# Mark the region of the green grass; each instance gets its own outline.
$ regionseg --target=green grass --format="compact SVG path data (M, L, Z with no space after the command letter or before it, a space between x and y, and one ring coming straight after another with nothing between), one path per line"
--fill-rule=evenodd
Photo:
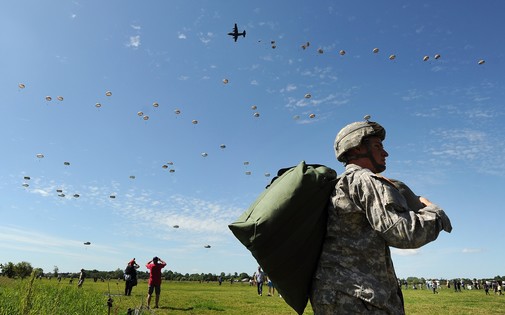
M54 279L35 280L30 285L31 279L15 280L0 277L0 314L108 314L107 300L110 292L113 302L110 314L126 314L128 308L134 309L146 304L147 282L142 280L134 289L131 296L124 296L124 282L115 280L107 282L95 282L88 278L81 289L77 288L76 281L70 285L68 280L62 280L60 284ZM216 283L176 282L163 281L159 309L143 310L141 314L204 314L243 315L252 314L257 315L266 314L271 315L296 314L277 294L273 297L266 296L267 286L263 296L257 296L256 288L244 283L224 283L220 286ZM428 290L404 290L404 294L407 314L496 314L505 312L505 296L494 295L486 296L483 290L464 290L460 293L456 293L451 289L441 289L439 294L434 294ZM304 314L308 315L313 314L309 304ZM154 306L154 296L151 305Z

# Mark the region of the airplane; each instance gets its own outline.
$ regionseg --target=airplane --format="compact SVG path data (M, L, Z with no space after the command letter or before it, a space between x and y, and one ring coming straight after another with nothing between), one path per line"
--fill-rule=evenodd
M245 39L246 33L245 29L243 32L238 32L238 28L236 22L234 26L233 32L228 33L228 35L233 36L235 42L236 42L238 37L241 36L243 36Z

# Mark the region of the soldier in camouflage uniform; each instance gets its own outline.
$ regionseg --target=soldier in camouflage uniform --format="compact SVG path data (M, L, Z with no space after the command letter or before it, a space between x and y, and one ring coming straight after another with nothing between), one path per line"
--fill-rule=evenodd
M404 314L403 298L395 273L389 247L406 248L418 248L436 239L442 229L449 233L452 229L450 221L442 209L425 198L417 196L403 183L387 179L378 174L385 170L387 153L382 146L386 131L377 123L368 121L356 122L345 127L337 134L334 146L337 159L345 164L345 171L339 178L329 204L327 232L317 269L314 276L310 299L315 315L336 314Z

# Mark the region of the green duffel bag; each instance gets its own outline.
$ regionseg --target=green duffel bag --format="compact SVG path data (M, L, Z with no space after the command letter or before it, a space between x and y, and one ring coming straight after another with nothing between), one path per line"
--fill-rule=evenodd
M308 301L312 277L317 265L326 231L327 215L327 207L337 179L336 171L323 165L307 164L303 161L294 167L281 169L266 189L247 210L233 223L228 226L233 233L252 254L274 284L286 302L299 314L303 313Z

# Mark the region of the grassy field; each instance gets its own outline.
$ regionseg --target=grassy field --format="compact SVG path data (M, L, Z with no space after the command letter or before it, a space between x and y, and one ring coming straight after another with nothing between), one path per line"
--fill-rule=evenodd
M128 309L139 309L144 306L148 282L142 281L134 288L131 296L124 296L124 282L115 280L94 283L91 279L87 279L82 288L78 289L75 281L70 285L68 279L59 283L54 279L34 279L16 280L0 277L0 314L108 314L107 302L109 295L114 299L109 314L126 314ZM148 310L143 308L141 314L229 314L233 315L262 314L295 314L276 293L275 297L266 296L267 287L262 297L256 294L256 288L244 283L224 283L220 286L216 283L165 282L162 285L160 308ZM483 291L467 290L457 293L450 289L441 289L439 294L434 294L428 290L404 290L406 314L505 314L505 295L499 296L492 293L487 297ZM304 314L313 314L309 304ZM154 306L154 297L151 305Z

